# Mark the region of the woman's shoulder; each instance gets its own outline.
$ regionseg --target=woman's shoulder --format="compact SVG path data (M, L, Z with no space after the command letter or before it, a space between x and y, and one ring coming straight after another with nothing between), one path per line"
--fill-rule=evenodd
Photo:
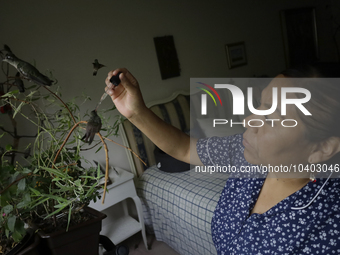
M340 199L339 201L340 193L340 182L339 178L329 178L328 181L326 178L318 179L315 183L311 183L304 189L300 193L299 199L296 199L295 204L296 206L300 199L300 205L303 199L306 205L302 207L306 207L306 213L311 215L308 217L315 216L315 219L320 220L322 219L327 221L331 218L338 218L340 221Z
M330 179L329 180L329 184L326 191L327 192L326 197L326 201L336 206L333 206L333 209L339 212L340 212L340 198L339 200L340 194L340 179L338 178L332 178Z
M204 165L228 165L232 164L233 166L234 161L244 163L244 158L243 154L244 150L244 147L242 143L243 135L241 134L237 134L231 136L219 137L215 136L206 138L202 138L197 141L196 149L199 157Z

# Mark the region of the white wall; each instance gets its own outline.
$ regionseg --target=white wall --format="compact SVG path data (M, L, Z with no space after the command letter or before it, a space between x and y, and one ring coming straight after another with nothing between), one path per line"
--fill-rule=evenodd
M318 25L321 61L336 61L335 48L331 41L332 27L330 23L330 8L325 7L331 0L311 0L307 1L285 0L244 0L234 1L202 0L190 1L168 0L162 1L158 0L140 1L136 0L122 1L105 0L89 1L80 1L13 0L2 1L0 12L0 29L1 37L0 44L8 44L17 56L27 61L36 60L39 70L53 69L55 75L63 89L64 98L68 99L83 91L94 98L83 108L92 109L104 91L104 80L109 70L119 67L126 67L138 78L146 103L168 96L178 89L189 89L189 78L194 77L248 77L265 74L273 76L285 68L285 63L279 11L285 9L306 6L313 6L317 8ZM182 71L180 77L161 80L154 44L153 37L173 34ZM248 60L248 65L228 70L224 45L245 40ZM110 145L110 163L129 170L129 167L124 149ZM92 61L96 58L108 67L99 71L98 76L92 77ZM109 108L112 103L108 98L100 107ZM104 163L104 156L96 156L98 160ZM0 114L0 123L4 122L4 116ZM116 141L121 142L121 138L115 138Z

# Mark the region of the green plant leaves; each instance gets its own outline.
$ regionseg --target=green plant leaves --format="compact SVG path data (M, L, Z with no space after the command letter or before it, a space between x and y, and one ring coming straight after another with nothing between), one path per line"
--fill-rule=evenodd
M25 167L3 160L0 166L0 189L7 187L0 195L0 231L13 239L20 240L24 234L23 219L35 214L47 218L60 213L67 214L67 229L74 213L91 201L96 201L101 187L99 181L102 175L99 168L90 167L86 169L82 167L80 163L87 163L89 159L82 157L83 145L88 151L87 145L81 141L83 131L80 127L76 128L55 160L56 154L65 140L70 130L75 125L72 115L76 122L86 119L86 104L91 98L83 94L68 102L61 102L56 96L62 96L58 88L52 87L57 90L51 93L46 91L45 87L34 85L26 88L27 93L21 93L17 90L10 90L16 87L9 84L9 88L5 90L10 91L1 97L2 101L11 105L13 117L17 118L19 139L25 135L32 135L33 140L29 146L32 153L26 160ZM113 126L109 114L102 116L106 113L115 110L115 105L110 109L101 111L100 115L103 123L102 133L109 135L117 133L117 128L119 121L115 121ZM26 123L36 125L36 132L28 134L24 132L29 128L21 124L19 116L23 118ZM6 146L5 150L15 153L24 151L20 147L15 143ZM93 154L104 151L102 145L96 145L92 151ZM0 139L7 133L1 132ZM7 132L12 135L12 131Z
M93 184L86 194L85 197L86 195L86 197L91 195L94 191L95 189L98 184L99 183L94 183L96 184Z
M12 233L13 240L16 242L19 242L22 238L25 235L26 231L24 227L24 223L22 221L16 220L15 225L14 231Z
M19 209L23 208L28 204L26 202L22 201L23 202L19 202L17 205L18 210Z
M25 103L23 102L21 102L17 108L16 108L14 113L13 114L13 118L15 118L15 117L19 111L20 111L22 107Z
M37 196L40 196L41 194L39 191L30 187L29 189Z
M6 147L6 151L11 151L12 150L12 146L9 144L7 144Z
M17 208L20 209L25 207L29 205L31 201L31 195L29 193L25 193L23 197L23 201L22 201L17 204Z
M18 191L24 191L26 187L26 179L24 178L25 179L21 179L18 183Z
M13 211L13 206L11 205L7 205L3 207L1 211L3 213L7 215Z
M45 170L54 175L57 177L64 178L64 179L68 179L68 175L63 173L63 172L59 170L46 167L40 167L44 170Z
M46 219L58 213L67 207L67 206L71 204L71 200L69 203L66 203L62 205L59 209L51 213L44 218L45 219ZM57 207L55 206L55 208L59 208Z
M65 202L54 206L54 208L64 208L71 204L73 202L69 201L67 201Z
M102 148L102 146L100 146L96 151L95 153L98 153Z
M13 215L9 217L8 216L7 223L8 229L13 232L15 227L16 218L17 217Z
M70 222L71 222L72 208L70 205L68 216L67 230L65 231L68 231Z
M43 203L44 203L50 199L51 198L47 198L41 199L44 197L39 197L39 198L32 202L31 205L32 208L35 208L39 205Z
M12 97L16 98L14 97L16 96L14 95L19 93L19 90L12 90L14 91L9 91L9 92L1 96L1 98Z
M50 199L53 199L59 202L64 202L68 203L70 201L66 199L61 197L49 194L43 194L41 195Z

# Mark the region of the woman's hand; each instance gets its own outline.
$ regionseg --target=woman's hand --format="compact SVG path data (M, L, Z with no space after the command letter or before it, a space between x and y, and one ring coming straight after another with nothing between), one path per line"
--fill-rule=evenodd
M127 118L130 119L136 115L137 115L146 108L145 104L142 97L138 82L132 74L125 68L120 68L115 70L108 73L108 77L106 78L105 82L107 86L105 89L106 93L110 96L112 100L119 112ZM114 75L116 75L120 72L123 72L119 76L121 81L121 85L115 86L110 82L110 78Z

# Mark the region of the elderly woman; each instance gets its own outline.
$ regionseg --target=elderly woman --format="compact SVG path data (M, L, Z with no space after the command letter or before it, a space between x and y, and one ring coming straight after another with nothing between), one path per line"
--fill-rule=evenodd
M276 166L301 165L305 167L325 162L334 169L335 165L340 163L337 159L340 148L340 126L337 120L340 109L340 87L328 82L321 87L316 84L306 87L311 92L312 98L305 106L312 116L305 116L293 105L287 105L287 112L283 117L278 110L268 116L248 116L245 121L253 118L260 119L295 119L299 123L296 127L288 128L265 121L262 127L248 126L244 134L225 137L213 137L196 140L164 122L145 106L137 81L127 69L117 69L108 74L106 91L111 97L118 110L143 132L161 149L177 159L196 165L233 165L239 168L248 165ZM296 173L270 172L261 178L238 178L237 173L230 176L221 195L212 220L212 238L219 254L340 254L340 182L332 171L328 171L325 178L316 178L307 171L296 171ZM297 70L288 70L281 73L263 90L259 110L269 109L272 104L272 88L292 86L288 77L321 77L326 76L315 68L310 67ZM121 86L114 87L108 79L120 72ZM190 146L197 149L190 151ZM299 97L298 93L292 97Z

